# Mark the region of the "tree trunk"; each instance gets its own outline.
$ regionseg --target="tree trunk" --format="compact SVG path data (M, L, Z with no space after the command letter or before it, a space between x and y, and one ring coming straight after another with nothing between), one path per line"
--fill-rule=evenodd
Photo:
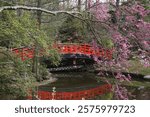
M67 1L67 9L69 9L70 5L70 1L68 0Z
M41 26L41 18L42 12L41 11L37 11L37 19L39 30ZM38 0L37 3L37 7L40 8L41 6L41 0Z
M63 10L65 10L65 0L63 0Z
M33 65L33 71L35 74L37 80L40 81L41 80L39 76L39 46L36 39L35 40L35 47L34 52ZM37 20L39 30L41 26L41 16L42 12L41 11L37 11ZM41 0L37 0L37 7L40 8L41 6Z
M87 11L88 5L88 0L85 0L85 8Z
M78 0L78 8L77 6L79 13L81 10L81 0Z
M116 0L116 6L118 9L120 1L120 0Z

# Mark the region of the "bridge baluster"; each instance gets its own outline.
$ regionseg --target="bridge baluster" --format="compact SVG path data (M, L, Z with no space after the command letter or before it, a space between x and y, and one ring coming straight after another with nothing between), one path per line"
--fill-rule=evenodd
M90 56L88 55L93 55L99 57L110 59L112 59L112 56L113 50L109 49L97 48L93 48L91 45L87 44L80 44L82 45L73 44L67 45L69 44L54 44L54 46L53 47L57 49L58 49L58 51L62 54L82 54L86 55ZM16 49L12 49L12 50L16 55L20 57L22 61L23 61L29 58L30 59L32 59L34 56L34 48L18 48L20 49L14 48ZM41 53L38 55L43 56L45 53L44 49L41 49L39 53ZM51 49L50 47L49 49Z
M112 50L107 50L106 53L106 55L108 59L112 59Z
M90 55L94 52L93 51L92 47L88 45L84 45L84 54Z

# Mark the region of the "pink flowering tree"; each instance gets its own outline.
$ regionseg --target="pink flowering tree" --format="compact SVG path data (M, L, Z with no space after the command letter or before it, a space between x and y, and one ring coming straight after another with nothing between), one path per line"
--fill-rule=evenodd
M138 58L145 67L150 67L150 23L145 21L145 19L149 14L150 16L150 10L145 8L140 2L128 2L120 4L119 3L120 0L112 0L106 3L102 3L102 1L101 0L97 0L93 4L93 0L89 0L88 3L89 11L93 14L94 18L94 22L92 18L93 23L99 24L99 26L104 28L108 33L107 34L111 39L114 45L113 48L113 53L114 55L112 60L105 60L101 59L101 60L95 58L98 64L108 70L112 70L117 69L117 73L113 75L116 78L120 81L130 81L131 79L130 75L125 75L121 74L121 70L123 69L127 71L128 71L129 66L128 62L131 57L133 56ZM128 95L126 90L120 86L119 82L117 82L115 87L114 88L116 96L119 99L128 99L127 95Z

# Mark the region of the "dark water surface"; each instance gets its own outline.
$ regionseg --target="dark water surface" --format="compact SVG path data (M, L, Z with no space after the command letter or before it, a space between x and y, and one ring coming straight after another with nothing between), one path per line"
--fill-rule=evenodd
M97 79L98 78L95 74L86 72L64 72L62 73L56 73L52 75L54 76L52 77L57 78L56 82L50 83L43 86L40 86L39 89L41 90L52 91L52 88L55 87L56 87L56 91L77 91L87 89L93 88L104 84L107 84L103 82L98 82Z
M94 73L85 72L85 71L83 72L63 72L55 73L54 72L53 77L57 78L56 82L50 83L39 87L39 90L46 91L52 91L54 87L56 87L56 91L59 92L70 92L83 90L88 89L92 89L92 88L106 84L108 83L104 82L103 78L101 78ZM147 99L145 100L150 99L150 82L148 81L142 82L144 81L139 82L138 80L138 83L146 84L147 85L142 85L136 86L138 85L129 86L125 86L128 90L128 92L130 92L132 96L129 97L129 99L138 99L142 100ZM113 79L111 78L106 78L108 79L108 81ZM107 97L106 98L107 100Z

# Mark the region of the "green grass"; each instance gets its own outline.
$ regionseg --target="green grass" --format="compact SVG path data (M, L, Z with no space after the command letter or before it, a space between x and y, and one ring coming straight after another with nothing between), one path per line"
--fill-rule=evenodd
M144 67L139 61L135 60L130 60L129 62L131 66L129 69L129 72L133 73L137 73L145 75L150 75L150 67Z
M122 82L122 85L127 86L138 87L143 86L149 88L150 88L150 82L143 81L145 82L137 81L131 81L131 83L127 82Z

